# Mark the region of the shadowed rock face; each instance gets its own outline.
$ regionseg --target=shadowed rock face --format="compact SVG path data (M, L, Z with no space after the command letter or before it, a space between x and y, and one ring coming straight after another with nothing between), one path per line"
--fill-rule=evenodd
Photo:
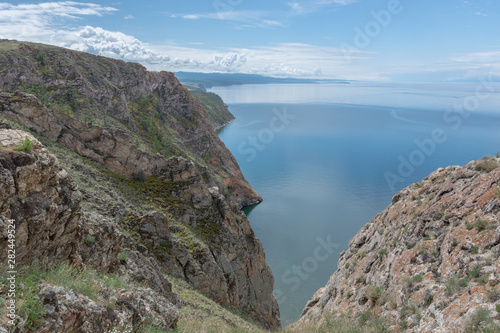
M330 312L345 313L354 316L363 311L369 310L393 323L394 327L406 327L410 330L440 332L462 331L473 324L472 319L479 309L487 309L491 318L498 316L495 305L500 298L500 169L500 159L493 157L470 163L464 167L455 166L437 170L421 182L410 186L394 196L392 204L384 211L372 219L353 239L348 250L341 253L337 270L330 278L326 286L318 291L307 304L297 326L322 317Z

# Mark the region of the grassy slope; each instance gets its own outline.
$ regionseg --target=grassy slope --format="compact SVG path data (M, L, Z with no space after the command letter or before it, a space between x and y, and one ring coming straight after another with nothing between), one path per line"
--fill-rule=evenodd
M235 118L229 111L226 105L221 98L221 97L214 93L197 90L191 90L191 95L198 99L205 108L208 118L213 128L219 128L225 125Z

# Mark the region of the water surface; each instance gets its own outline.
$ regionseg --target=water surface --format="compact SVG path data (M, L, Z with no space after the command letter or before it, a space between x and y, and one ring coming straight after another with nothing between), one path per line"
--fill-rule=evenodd
M266 199L263 203L247 211L251 225L263 244L268 262L275 276L275 293L278 298L283 326L297 320L306 302L317 290L325 285L329 277L335 270L340 252L347 249L349 240L374 216L390 204L393 195L400 189L420 180L439 167L464 164L500 150L500 85L475 83L445 84L389 84L355 83L350 85L330 84L308 85L249 85L213 88L214 92L220 95L237 118L220 132L220 137L236 157L245 176L256 191Z

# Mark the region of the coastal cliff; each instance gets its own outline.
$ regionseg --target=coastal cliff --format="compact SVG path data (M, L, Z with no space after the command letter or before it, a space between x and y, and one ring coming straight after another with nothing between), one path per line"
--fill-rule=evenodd
M395 195L390 206L371 220L351 241L348 249L341 253L337 270L330 278L326 286L317 291L305 307L296 328L320 326L325 325L325 321L348 317L354 322L382 327L389 331L426 332L495 332L499 330L500 309L497 304L500 298L500 157L486 157L479 161L472 162L463 167L453 166L437 170L420 182L412 185Z
M0 95L0 117L5 123L0 131L2 187L0 202L2 224L14 219L18 233L18 264L24 280L34 269L39 281L29 291L37 300L17 318L26 330L65 332L106 332L114 328L175 327L180 318L207 317L242 327L250 326L224 309L232 309L268 328L280 327L278 303L272 293L274 278L266 262L263 248L239 207L262 200L245 180L234 158L214 132L228 116L210 122L202 105L169 73L149 73L142 66L44 45L2 40L0 44L0 71L2 75ZM62 270L77 279L83 271L93 276L92 283L103 287L95 292L80 292L59 281L54 283L49 272ZM99 273L123 282L126 286L113 289L100 279ZM9 237L4 232L0 241L4 249ZM38 322L29 318L39 306ZM0 259L3 264L6 253L1 252ZM28 141L30 147L21 148Z

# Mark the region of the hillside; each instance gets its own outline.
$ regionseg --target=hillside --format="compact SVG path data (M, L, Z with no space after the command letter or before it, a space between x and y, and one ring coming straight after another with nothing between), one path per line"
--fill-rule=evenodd
M330 278L326 286L317 291L307 304L296 327L300 328L330 316L347 316L352 320L386 327L388 331L427 332L500 332L500 310L500 207L500 157L486 157L462 167L454 166L436 171L419 183L412 185L395 195L390 206L371 220L352 240L348 249L341 253L337 270Z
M141 65L107 58L41 44L4 40L0 40L0 89L11 91L19 90L33 94L49 109L67 115L84 123L91 123L98 126L121 129L132 136L135 144L142 149L151 153L159 153L167 157L174 156L183 156L193 159L198 166L207 170L206 177L209 184L220 187L222 193L228 193L239 206L251 205L263 200L255 193L243 176L235 159L211 128L210 121L204 109L179 82L172 73L164 72L157 73L149 72ZM227 111L220 117L227 119ZM216 122L215 127L222 125Z
M138 65L39 44L2 41L0 45L0 71L2 75L0 95L0 130L1 220L4 225L12 219L16 228L17 263L20 281L30 286L20 294L19 325L29 331L80 332L106 332L127 327L143 332L160 332L196 319L237 327L280 327L279 310L273 293L273 276L265 261L264 250L239 207L262 200L246 182L233 156L218 138L204 108L170 73L150 73ZM2 273L0 292L4 300L8 281ZM9 238L5 231L0 238L1 248L6 248ZM0 261L5 264L7 252L1 252Z

